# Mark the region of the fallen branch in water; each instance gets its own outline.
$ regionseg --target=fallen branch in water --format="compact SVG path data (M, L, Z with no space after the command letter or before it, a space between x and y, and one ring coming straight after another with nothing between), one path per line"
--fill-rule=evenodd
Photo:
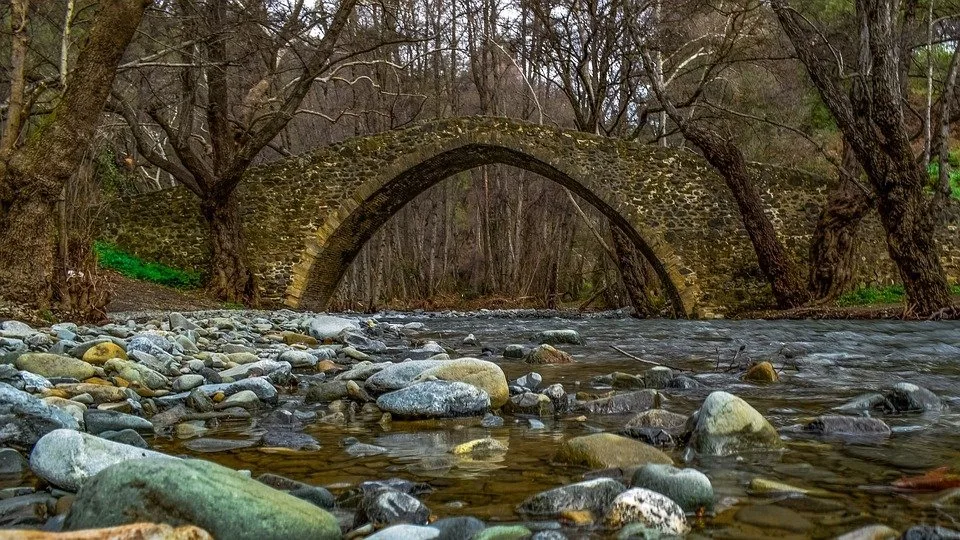
M690 369L684 369L666 364L660 363L653 361L643 359L632 354L622 349L615 345L610 345L611 348L624 355L634 360L645 363L660 367L666 367L679 372L685 372L683 371L694 372Z

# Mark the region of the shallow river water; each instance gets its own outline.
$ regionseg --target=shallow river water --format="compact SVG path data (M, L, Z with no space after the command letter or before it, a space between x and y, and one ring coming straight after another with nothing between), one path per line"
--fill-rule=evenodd
M712 390L724 390L742 397L780 429L827 412L854 396L905 381L929 388L951 405L940 414L883 416L894 430L891 438L871 441L828 440L794 435L783 429L784 450L718 458L687 457L681 448L668 451L677 462L703 471L713 481L717 510L697 520L694 534L716 537L832 537L877 522L901 531L919 522L960 528L960 493L919 494L899 492L889 487L894 480L944 466L960 469L960 325L951 322L817 321L640 321L628 319L528 319L394 315L381 318L396 323L423 321L428 329L421 337L438 341L463 355L476 356L479 348L459 346L464 336L472 332L484 346L500 352L509 343L529 344L531 336L542 329L575 328L587 340L584 346L560 345L577 360L573 365L533 366L494 356L510 380L534 370L543 375L544 385L560 382L568 392L609 390L591 384L591 378L616 371L638 373L649 367L614 350L612 344L634 355L696 373L706 388L663 391L663 409L690 414ZM631 415L575 418L578 413L543 420L547 429L533 430L525 420L507 415L503 428L483 429L478 419L435 422L394 422L382 426L374 419L357 418L345 426L313 424L306 431L321 443L320 451L283 451L253 447L227 452L196 454L175 440L158 444L159 449L178 454L192 454L258 474L270 472L330 488L336 494L364 480L398 477L425 482L435 490L420 497L436 516L472 515L493 523L526 521L515 509L528 495L581 480L587 471L550 462L559 442L567 437L620 429ZM782 370L780 383L762 385L744 383L732 372L723 372L742 346L739 360L769 360ZM508 453L489 460L464 459L448 453L451 446L489 435L507 444ZM751 494L747 485L757 476L816 491L814 496L794 497ZM354 458L346 453L341 442L345 436L389 449L386 455ZM243 439L251 430L248 424L223 424L212 436ZM602 529L564 527L568 537L605 537ZM741 512L744 507L770 503L758 512Z

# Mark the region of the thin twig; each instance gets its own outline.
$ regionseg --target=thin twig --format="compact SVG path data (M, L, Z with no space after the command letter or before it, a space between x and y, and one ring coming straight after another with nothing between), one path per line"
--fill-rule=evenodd
M666 367L676 371L688 371L692 372L693 370L688 369L684 369L666 364L660 363L653 361L643 359L636 356L620 348L615 345L610 345L611 348L624 355L634 360L645 363L660 367Z

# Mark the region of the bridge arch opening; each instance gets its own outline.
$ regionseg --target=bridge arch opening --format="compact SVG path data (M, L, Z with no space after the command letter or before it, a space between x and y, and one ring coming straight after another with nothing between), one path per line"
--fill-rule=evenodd
M676 258L672 251L655 233L639 230L634 218L614 206L618 203L605 197L602 191L603 178L585 179L575 172L568 172L529 151L492 143L468 142L453 148L443 150L420 160L414 158L407 163L381 171L359 188L353 198L346 200L306 242L306 247L293 271L284 301L290 307L308 309L325 309L346 272L364 245L403 207L429 188L456 174L486 165L503 164L535 173L566 188L596 208L626 235L655 271L662 284L664 295L678 317L693 316L695 298L671 260Z

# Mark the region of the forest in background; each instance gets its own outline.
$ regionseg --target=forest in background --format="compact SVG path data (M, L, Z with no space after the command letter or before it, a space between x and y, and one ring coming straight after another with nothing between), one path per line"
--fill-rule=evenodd
M702 153L728 182L779 307L829 300L864 283L852 282L857 224L868 211L880 207L888 236L919 240L889 243L898 266L924 269L903 285L925 312L944 303L931 262L923 233L952 189L950 131L954 117L958 4L947 0L770 2L743 0L442 0L310 2L301 0L170 0L121 2L130 13L114 13L93 0L11 1L0 7L4 30L0 47L4 124L0 151L6 156L44 130L69 92L68 78L82 68L81 54L108 16L143 18L123 48L95 130L64 186L51 186L48 199L59 201L48 228L60 231L51 259L60 278L71 272L95 275L91 257L98 213L116 195L131 195L182 184L198 196L213 237L208 287L226 301L256 302L256 286L243 261L243 240L234 193L246 168L346 138L405 127L421 120L472 115L504 116ZM615 308L632 302L651 315L663 309L652 274L596 210L549 181L507 166L487 166L454 177L430 189L402 210L366 245L341 285L337 307L367 309L390 305L427 307L483 298L540 306L573 305ZM779 244L744 171L749 160L802 168L836 180L807 260L794 260ZM92 294L80 282L58 288L48 296L74 298ZM901 168L908 194L882 184ZM18 198L7 196L2 208L10 216Z

